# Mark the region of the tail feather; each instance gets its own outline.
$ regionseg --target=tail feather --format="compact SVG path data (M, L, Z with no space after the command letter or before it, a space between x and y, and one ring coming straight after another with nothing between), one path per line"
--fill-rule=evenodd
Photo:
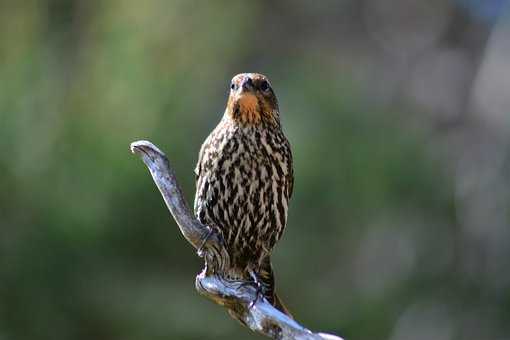
M283 313L287 315L292 318L292 316L277 294L275 292L275 286L274 275L272 267L269 256L268 256L262 260L261 263L258 274L258 278L261 283L263 288L264 296L272 305Z
M280 311L288 316L293 319L293 317L292 315L279 297L275 292L274 297L274 301L273 306Z

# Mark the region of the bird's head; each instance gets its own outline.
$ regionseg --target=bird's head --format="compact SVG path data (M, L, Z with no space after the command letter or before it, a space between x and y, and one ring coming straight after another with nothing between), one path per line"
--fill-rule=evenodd
M279 116L277 100L270 83L266 76L256 73L242 73L233 77L230 86L230 92L226 110L227 115L237 122L244 124L258 124L265 122L275 124L279 124Z

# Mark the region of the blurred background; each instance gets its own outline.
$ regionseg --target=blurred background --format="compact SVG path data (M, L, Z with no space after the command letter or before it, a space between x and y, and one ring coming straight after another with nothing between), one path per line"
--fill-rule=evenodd
M279 98L284 128L293 146L296 178L288 228L274 255L278 290L297 319L311 329L336 333L350 340L405 340L510 339L510 14L507 0L450 0L235 1L3 0L0 5L0 340L91 339L260 339L229 318L225 310L194 292L194 278L203 264L177 230L143 163L128 151L130 141L149 138L167 153L190 202L194 194L194 168L200 145L222 116L232 75L253 70L268 75Z

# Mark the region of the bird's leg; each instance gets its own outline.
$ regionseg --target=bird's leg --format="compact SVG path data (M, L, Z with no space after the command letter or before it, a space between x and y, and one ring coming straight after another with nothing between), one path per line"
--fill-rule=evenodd
M210 238L214 231L211 227L207 226L206 227L208 230L208 232L206 236L202 241L201 245L200 246L197 250L197 254L199 257L203 257L204 255L203 251L206 244L209 238Z
M263 297L264 296L263 291L263 287L255 272L253 270L249 269L248 268L248 272L251 278L247 280L233 279L224 276L220 276L220 280L230 283L235 283L239 284L239 287L254 286L255 286L256 292L256 296L254 300L250 302L249 306L247 307L250 309L254 306L261 296Z
M247 271L252 279L244 280L242 279L234 278L227 276L222 276L221 279L222 280L226 282L231 284L234 283L238 283L240 287L250 286L254 286L257 287L260 285L256 277L254 272L250 270Z
M250 309L255 305L261 295L262 297L263 295L261 282L259 280L257 275L253 270L249 269L248 272L253 280L252 283L254 283L256 288L256 296L254 300L250 303L249 308Z

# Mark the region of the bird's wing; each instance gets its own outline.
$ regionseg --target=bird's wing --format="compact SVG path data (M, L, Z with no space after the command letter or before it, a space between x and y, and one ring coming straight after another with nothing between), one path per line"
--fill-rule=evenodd
M293 192L294 181L294 177L292 171L291 172L287 179L287 184L288 198L289 200L292 196Z
M204 142L201 147L199 153L199 155L197 163L195 169L194 168L195 178L196 182L198 182L199 178L200 177L203 165L202 166L203 158L205 153L205 149L208 147L210 139L211 139L211 135L209 135Z
M200 150L198 160L196 166L194 170L195 176L195 181L197 182L199 178L201 171L201 165L203 157L204 149L204 145L202 145Z
M288 199L290 200L291 197L293 193L294 180L293 165L293 159L290 144L285 138L285 142L287 149L288 147L288 172L286 180L287 187Z

